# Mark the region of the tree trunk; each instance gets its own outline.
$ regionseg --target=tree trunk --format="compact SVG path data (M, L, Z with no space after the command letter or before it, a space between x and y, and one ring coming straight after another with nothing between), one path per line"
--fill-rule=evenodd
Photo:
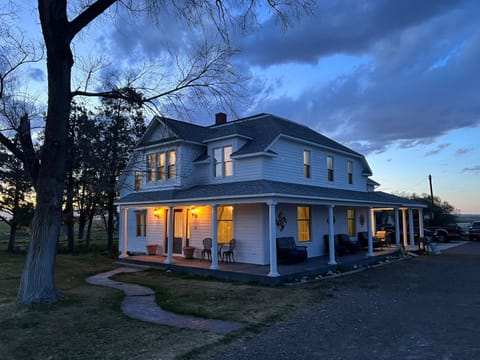
M56 246L61 224L61 207L42 202L37 204L32 227L32 239L29 247L24 270L22 276L17 297L17 301L22 304L51 303L58 301L62 296L55 286L55 276L54 276L56 252Z
M68 31L69 25L67 17L66 1L39 1L39 12L47 53L48 93L48 106L44 139L40 160L40 166L36 182L36 207L32 227L32 237L18 291L17 300L20 304L50 303L58 301L62 296L55 286L55 266L57 241L61 226L64 183L66 174L66 160L71 94L71 69L73 65L73 57L69 47L72 34Z
M17 227L17 223L14 221L13 221L9 224L10 226L10 230L9 239L8 243L7 252L13 253L15 249L16 235Z
M92 227L93 223L94 213L95 215L95 210L93 207L90 212L89 211L87 230L87 234L86 241L87 248L90 246L91 232Z

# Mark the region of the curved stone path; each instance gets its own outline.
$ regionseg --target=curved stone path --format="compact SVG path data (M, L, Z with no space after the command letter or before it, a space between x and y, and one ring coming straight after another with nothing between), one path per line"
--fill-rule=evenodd
M244 328L247 324L235 322L201 318L184 315L180 315L163 310L156 304L154 290L143 286L111 280L110 277L119 273L142 271L142 268L121 267L110 271L98 274L87 278L87 282L94 285L110 287L123 291L126 296L121 305L122 312L129 317L147 322L189 329L208 331L221 334L226 334Z

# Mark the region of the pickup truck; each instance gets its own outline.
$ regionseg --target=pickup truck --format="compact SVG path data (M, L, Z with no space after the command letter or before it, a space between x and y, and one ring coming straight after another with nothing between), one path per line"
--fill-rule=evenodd
M469 240L479 240L480 238L480 221L473 221L469 227Z

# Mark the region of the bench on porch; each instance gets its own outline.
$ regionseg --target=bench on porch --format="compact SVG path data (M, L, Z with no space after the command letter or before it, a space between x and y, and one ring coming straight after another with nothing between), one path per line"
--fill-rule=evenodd
M292 237L280 237L276 239L277 251L277 260L286 262L291 263L303 261L308 262L308 255L306 246L300 246L295 243L295 239Z
M356 241L352 241L347 234L334 234L334 240L335 252L336 256L340 256L347 253L355 253L356 251L361 249L360 243ZM325 243L325 247L327 250L327 254L329 251L329 235L325 233L324 238Z

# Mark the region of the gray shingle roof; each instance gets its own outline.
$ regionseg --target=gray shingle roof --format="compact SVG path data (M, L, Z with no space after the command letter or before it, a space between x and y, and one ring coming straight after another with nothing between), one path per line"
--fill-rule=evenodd
M176 135L173 139L192 141L200 143L207 143L209 140L235 135L251 138L242 148L237 150L234 155L241 155L252 154L267 151L267 149L278 136L283 135L307 141L321 146L351 154L363 158L362 155L335 141L301 124L266 113L240 119L217 125L215 124L207 127L163 117L156 117L155 120L164 122ZM147 144L142 142L137 146L144 146Z
M366 204L370 204L373 206L414 206L425 207L420 203L416 202L409 199L382 192L369 192L345 190L339 189L262 180L194 186L186 189L165 190L146 192L136 192L127 195L117 201L118 204L153 204L183 202L218 201L231 199L234 204L235 199L246 198L273 197L294 197L299 199L318 201L325 201L329 203L336 202L342 202Z

